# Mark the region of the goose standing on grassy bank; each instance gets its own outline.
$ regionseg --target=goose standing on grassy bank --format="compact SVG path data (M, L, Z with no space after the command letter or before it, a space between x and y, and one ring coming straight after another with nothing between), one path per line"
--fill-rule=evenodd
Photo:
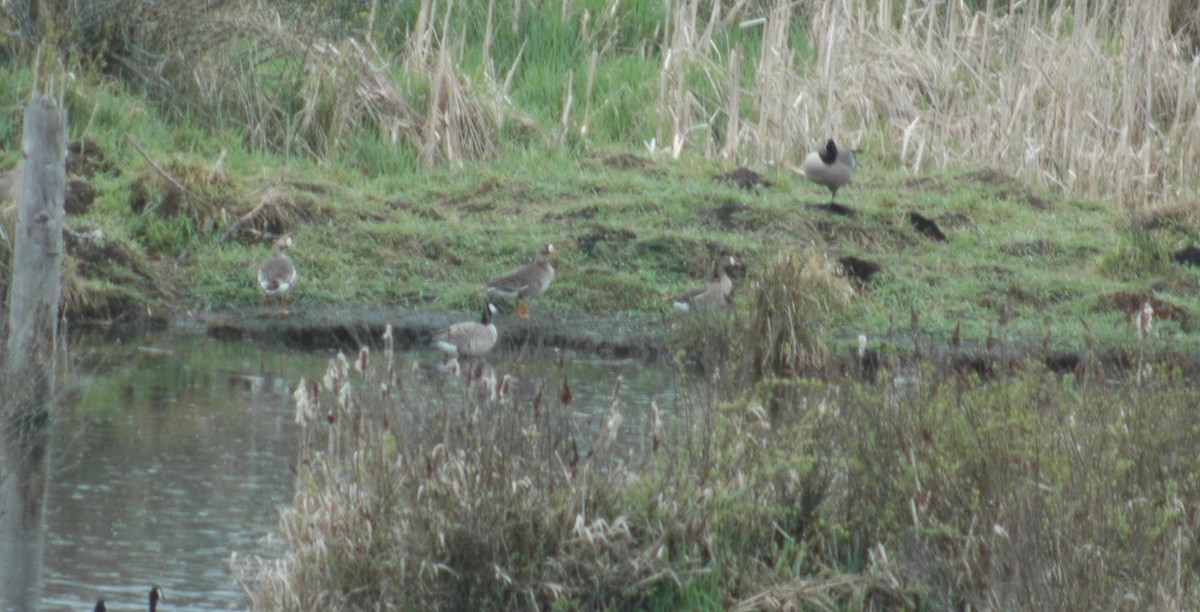
M549 255L555 252L552 244L546 244L540 249L535 262L514 269L492 279L487 284L487 293L516 303L516 315L523 320L528 319L528 308L526 302L543 294L554 278L555 270L549 261Z
M272 297L279 296L282 302L281 315L288 315L289 293L297 280L297 273L293 263L284 251L293 245L291 236L283 236L274 243L271 256L263 262L258 275L258 283L264 294L264 311L269 314L269 304Z
M672 304L675 309L684 312L711 310L724 310L732 306L733 296L733 285L729 272L737 263L733 255L725 255L717 263L718 280L690 290L672 299Z
M854 172L858 167L853 150L839 150L833 138L829 138L823 149L810 153L804 160L800 167L800 173L814 183L824 186L830 190L831 196L830 204L833 204L838 190L849 183Z
M432 338L432 345L447 355L447 359L460 356L469 357L478 357L490 351L496 343L498 336L492 317L496 310L494 305L489 303L485 307L480 321L467 321L455 323L436 332Z

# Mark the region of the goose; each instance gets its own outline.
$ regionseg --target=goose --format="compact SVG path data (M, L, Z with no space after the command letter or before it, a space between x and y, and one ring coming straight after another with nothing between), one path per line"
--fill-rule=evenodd
M833 204L837 191L850 182L852 174L858 167L853 151L839 150L834 140L830 137L822 150L810 153L804 160L800 167L800 173L814 183L827 187L831 192L830 204Z
M545 244L540 250L534 263L516 268L494 278L487 282L487 294L516 302L516 315L523 320L528 319L528 308L525 301L541 296L554 279L555 271L549 260L549 255L555 252L553 244Z
M107 609L106 605L105 600L101 599L96 602L92 612L107 612Z
M149 590L149 612L156 612L158 602L160 598L165 599L162 591L156 584Z
M498 336L496 328L491 319L496 310L495 306L489 302L484 309L481 320L477 322L473 321L458 322L436 332L432 338L432 345L447 355L454 357L460 356L473 357L481 356L491 350L495 344Z
M732 255L725 255L717 262L718 280L690 290L672 299L672 304L675 309L684 312L725 309L729 308L732 304L732 297L733 285L728 271L738 263Z
M289 292L293 288L297 278L297 273L293 263L284 251L293 245L291 236L283 236L274 243L271 256L264 261L258 274L258 283L264 294L264 311L267 311L272 296L280 296L282 303L282 309L281 314L288 315Z

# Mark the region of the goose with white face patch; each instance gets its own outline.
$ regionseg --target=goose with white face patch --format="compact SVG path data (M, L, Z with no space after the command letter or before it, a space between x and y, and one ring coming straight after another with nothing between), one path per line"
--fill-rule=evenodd
M292 238L288 236L283 236L274 243L271 256L262 263L257 277L258 283L264 295L264 311L268 312L269 304L272 298L279 297L282 303L281 315L288 314L289 293L293 288L297 279L297 270L285 251L293 245Z
M535 262L511 270L494 278L487 282L487 293L492 296L516 303L516 315L523 320L528 319L528 308L526 302L543 294L554 279L555 271L548 258L556 251L551 243L541 247Z

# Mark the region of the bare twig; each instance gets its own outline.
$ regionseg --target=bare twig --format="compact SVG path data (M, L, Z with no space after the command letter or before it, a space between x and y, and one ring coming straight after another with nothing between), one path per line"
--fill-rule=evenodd
M224 242L228 240L239 231L242 226L253 219L263 210L268 207L273 205L274 200L269 198L264 198L261 202L231 225L221 237L220 242Z
M151 157L147 151L131 136L126 133L125 140L139 152L148 162L157 173L172 184L182 192L186 194L195 195L187 188L172 174Z
M220 171L227 154L227 149L222 148L220 155L210 171L208 178L210 182L214 180Z

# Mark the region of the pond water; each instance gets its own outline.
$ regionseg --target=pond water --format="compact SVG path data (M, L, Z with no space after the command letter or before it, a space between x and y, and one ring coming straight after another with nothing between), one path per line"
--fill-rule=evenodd
M55 425L47 515L47 529L42 607L55 610L90 610L97 599L105 599L111 609L144 609L151 584L161 586L165 593L164 608L195 610L243 609L248 605L229 568L230 554L280 556L284 545L270 536L276 526L279 507L291 500L298 438L290 396L298 380L320 378L334 352L306 353L253 343L217 341L197 335L163 333L118 340L83 338L71 348L78 365ZM635 361L614 361L569 354L566 362L578 409L597 412L580 418L599 422L618 375L623 379L622 396L628 405L643 405L670 392L672 375ZM558 369L556 354L542 359L521 358L522 384L528 385ZM436 361L431 351L397 356L403 363ZM503 375L505 355L491 358Z

